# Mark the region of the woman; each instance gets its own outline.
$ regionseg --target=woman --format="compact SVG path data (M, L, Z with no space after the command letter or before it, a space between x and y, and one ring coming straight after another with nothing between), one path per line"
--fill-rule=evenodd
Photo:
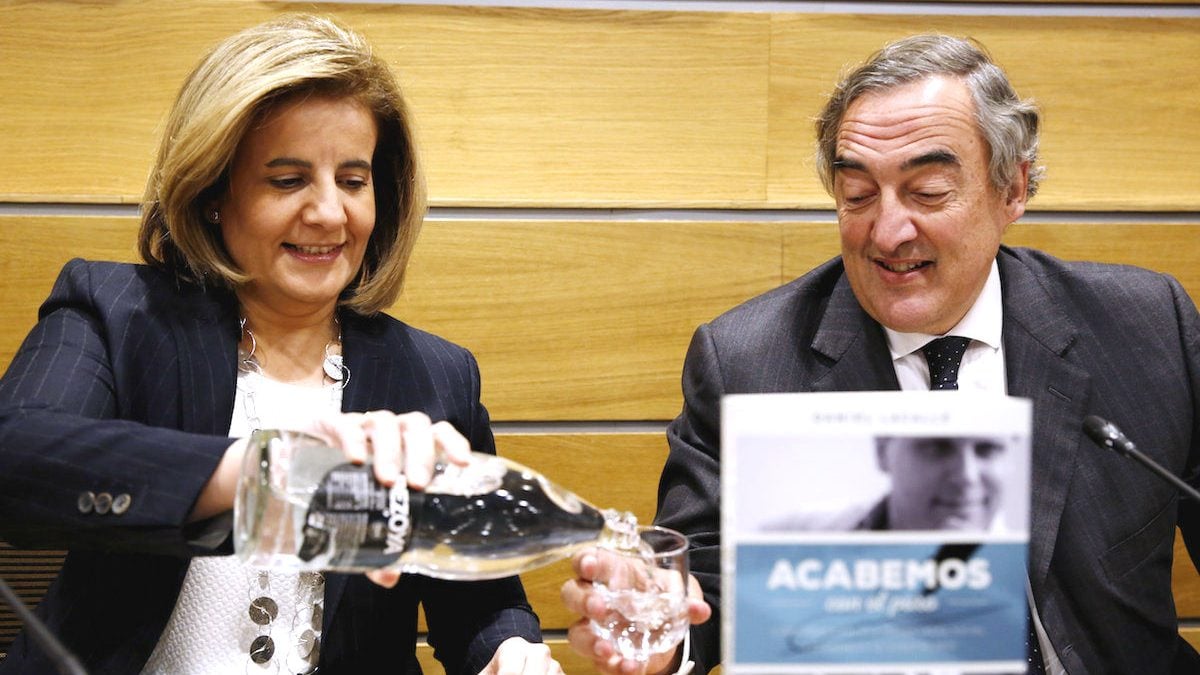
M231 553L229 512L248 433L257 428L295 428L321 435L357 463L371 459L379 481L427 485L436 452L464 464L469 450L495 452L475 361L467 351L381 314L397 297L424 212L424 192L404 102L388 68L358 36L324 19L298 16L251 28L222 42L189 76L174 106L146 192L139 241L145 266L72 261L64 268L31 333L0 383L0 534L17 546L70 548L61 573L39 608L40 615L92 673L171 672L414 672L417 604L423 603L435 652L449 672L561 672L545 647L518 580L458 583L378 571L370 576L258 573L226 554ZM46 656L22 635L0 668L5 672L50 672Z

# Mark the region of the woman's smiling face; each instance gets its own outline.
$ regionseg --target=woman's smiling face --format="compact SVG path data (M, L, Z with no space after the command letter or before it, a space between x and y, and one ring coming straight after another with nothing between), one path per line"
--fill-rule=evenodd
M356 99L314 96L282 102L256 122L241 141L231 167L229 189L217 203L225 246L237 265L251 280L237 290L242 303L264 304L284 313L328 310L358 274L376 220L375 199L371 163L379 133L374 115Z

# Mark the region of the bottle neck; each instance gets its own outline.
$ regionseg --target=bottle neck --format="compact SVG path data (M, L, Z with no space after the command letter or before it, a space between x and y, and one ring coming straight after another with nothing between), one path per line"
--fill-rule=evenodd
M640 551L640 541L637 518L633 513L608 509L603 512L605 520L603 528L598 539L599 546L619 551Z

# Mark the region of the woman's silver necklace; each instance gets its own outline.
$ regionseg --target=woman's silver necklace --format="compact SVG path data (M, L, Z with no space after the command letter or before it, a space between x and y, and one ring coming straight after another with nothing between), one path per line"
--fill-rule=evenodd
M334 402L340 402L342 392L350 381L350 370L345 364L341 351L342 339L340 324L335 317L334 322L338 329L335 341L325 344L322 368L326 380L333 385L331 389L331 396ZM240 320L240 328L243 336L242 341L248 340L250 344L248 351L242 350L239 345L239 356L238 367L239 371L261 377L267 377L256 357L257 344L255 336L247 324L247 319L243 316ZM261 429L261 421L257 413L255 386L245 386L244 391L244 404L250 431Z
M321 573L301 572L297 583L298 605L290 625L297 644L283 656L289 671L300 673L314 673L317 669L323 617L324 579ZM249 585L249 618L258 628L259 633L248 647L249 660L246 664L246 673L252 675L272 666L277 672L281 669L271 631L278 614L278 603L271 597L270 574L266 569L253 572ZM251 383L255 377L266 377L255 355L258 343L244 316L239 322L244 339L251 343L248 351L239 350L238 370L249 376L244 380L243 401L248 425L252 431L262 428L255 401L255 386ZM341 355L341 333L339 323L336 342L326 343L322 367L325 377L332 384L330 388L333 404L340 403L342 390L349 384L350 372Z

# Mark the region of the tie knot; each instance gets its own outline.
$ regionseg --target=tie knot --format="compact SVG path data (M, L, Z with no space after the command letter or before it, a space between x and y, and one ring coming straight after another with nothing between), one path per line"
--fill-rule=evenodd
M969 338L957 336L948 336L932 340L920 349L925 356L929 367L930 383L930 390L958 390L958 372L961 364L961 360L970 342Z

